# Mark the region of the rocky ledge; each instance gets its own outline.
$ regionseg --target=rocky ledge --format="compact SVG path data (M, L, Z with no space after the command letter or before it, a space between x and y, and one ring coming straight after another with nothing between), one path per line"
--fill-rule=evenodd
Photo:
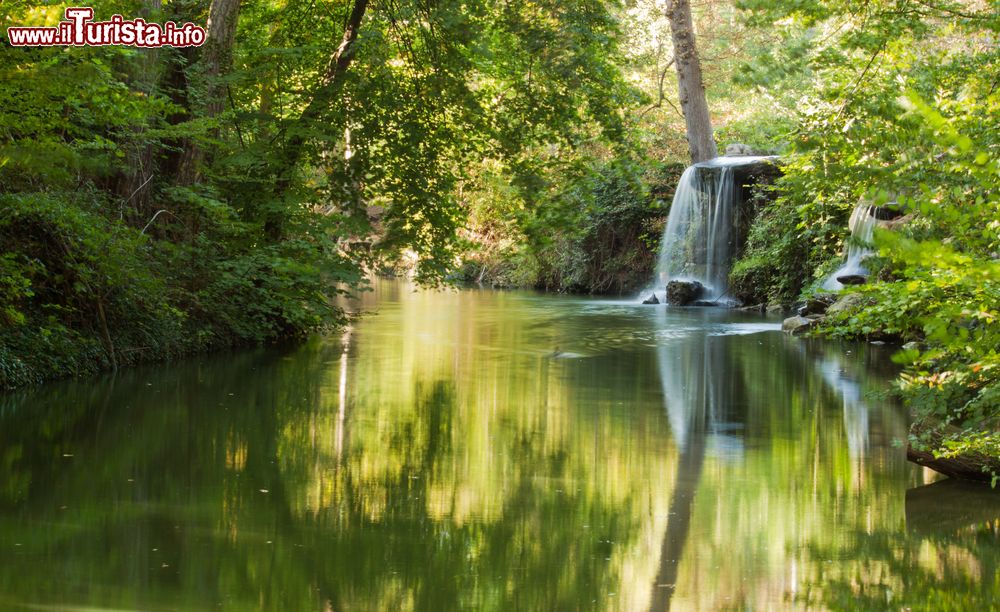
M690 281L672 280L666 284L666 300L668 304L676 306L685 306L692 305L705 296L706 290L703 284L697 281Z

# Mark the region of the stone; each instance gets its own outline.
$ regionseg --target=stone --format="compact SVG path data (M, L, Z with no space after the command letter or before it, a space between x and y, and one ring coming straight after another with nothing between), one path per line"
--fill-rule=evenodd
M781 314L786 313L787 309L785 305L778 303L771 303L766 306L766 313L771 314Z
M785 319L782 324L783 331L792 335L800 335L805 333L814 328L823 318L817 316L811 317L805 317L796 315Z
M737 310L744 312L753 312L762 313L762 314L766 312L766 304L761 303L761 304L738 307L737 306Z
M836 277L837 281L846 286L866 284L868 276L860 274L848 274Z
M651 294L648 298L643 301L642 304L647 305L655 305L660 303L658 299L655 294Z
M850 293L840 296L827 310L826 314L831 315L846 311L854 310L867 303L868 299L865 295L858 293Z
M913 213L909 213L886 221L880 221L879 224L883 229L894 231L899 229L902 227L907 225L914 220L915 216Z
M870 211L870 215L881 221L890 221L901 217L905 214L898 205L886 205L884 206L873 206Z
M750 156L757 155L757 153L753 148L748 145L740 143L729 143L725 149L725 156Z
M902 345L902 349L907 351L914 350L920 350L920 343L913 341L909 341Z
M836 294L826 293L817 294L807 299L799 305L797 311L800 316L817 315L825 314L828 308L835 302L837 298Z
M676 306L687 306L704 296L705 288L699 281L686 281L674 280L667 283L666 290L666 303Z

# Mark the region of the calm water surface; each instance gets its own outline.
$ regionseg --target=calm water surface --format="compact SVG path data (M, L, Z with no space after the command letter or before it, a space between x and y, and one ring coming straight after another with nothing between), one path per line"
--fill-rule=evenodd
M881 347L805 342L781 334L776 321L715 310L644 307L624 302L480 291L419 293L400 283L380 282L360 305L371 312L345 332L292 348L235 353L0 396L0 608L363 610L579 610L852 608L987 609L1000 604L1000 499L992 491L940 481L908 463L898 443L908 429L905 412L880 397L893 373Z

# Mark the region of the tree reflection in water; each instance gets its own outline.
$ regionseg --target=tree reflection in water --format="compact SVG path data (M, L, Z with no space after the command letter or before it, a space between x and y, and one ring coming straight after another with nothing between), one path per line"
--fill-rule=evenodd
M378 316L360 319L348 333L289 349L236 353L173 366L132 370L101 381L70 382L0 398L0 607L23 604L130 608L317 609L608 609L837 607L840 602L913 601L918 594L942 602L988 601L996 595L996 514L973 515L939 532L921 524L930 495L996 509L989 494L914 488L924 480L892 443L907 427L900 410L870 398L880 384L869 349L789 340L756 319L720 312L640 308L620 303L489 292L415 293L397 284L378 285Z

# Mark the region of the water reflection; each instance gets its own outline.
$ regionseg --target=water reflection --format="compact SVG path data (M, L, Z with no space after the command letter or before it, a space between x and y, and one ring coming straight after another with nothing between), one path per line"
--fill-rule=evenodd
M924 567L944 602L996 596L996 513L975 514L945 533L918 527L927 494L998 508L992 493L916 488L926 480L892 443L907 427L900 409L869 398L884 383L871 350L786 339L769 323L711 310L667 310L613 302L490 292L428 293L381 282L360 307L378 311L342 334L293 348L239 353L167 367L133 370L101 381L71 382L0 398L0 604L130 608L327 609L612 609L834 606L845 597L886 591L855 579L878 564L877 585L890 585L894 604L926 594L911 577Z

